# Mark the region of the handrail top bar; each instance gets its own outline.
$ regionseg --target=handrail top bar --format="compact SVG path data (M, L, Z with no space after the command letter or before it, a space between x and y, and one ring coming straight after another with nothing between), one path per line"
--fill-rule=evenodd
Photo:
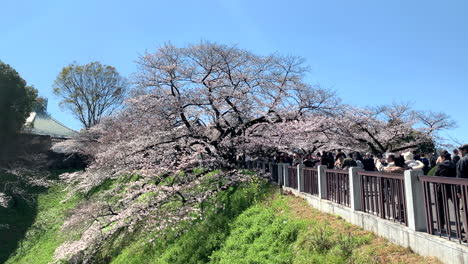
M463 185L468 186L468 179L451 177L431 176L419 176L419 178L422 182L437 183L448 184L459 185Z
M384 178L403 179L404 179L404 174L394 173L375 172L371 171L358 171L358 175L363 176L370 176Z
M318 171L318 169L317 168L307 167L302 168L305 170Z
M345 170L329 169L325 169L325 172L338 173L345 174L349 174L349 170Z

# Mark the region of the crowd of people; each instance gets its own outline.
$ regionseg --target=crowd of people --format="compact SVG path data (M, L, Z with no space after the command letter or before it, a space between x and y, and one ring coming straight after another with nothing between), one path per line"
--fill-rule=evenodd
M274 160L279 163L289 163L292 165L303 164L307 167L316 167L319 165L325 165L329 169L345 170L351 167L358 167L368 171L377 171L391 173L402 173L406 170L421 170L425 176L429 174L435 176L464 178L468 178L468 144L464 144L451 152L444 150L438 155L430 154L427 158L425 153L420 153L417 151L410 151L398 154L393 153L379 154L375 154L367 153L363 156L360 152L351 152L347 154L339 148L336 152L319 152L314 155L308 155L303 158L299 155L294 155L280 154Z
M358 167L368 171L377 171L389 173L397 173L402 174L406 170L421 170L425 175L468 179L468 144L464 144L450 152L446 150L441 151L438 155L431 154L426 157L425 153L411 152L406 152L399 154L391 153L387 153L383 155L367 153L363 156L358 152L352 152L347 154L340 149L335 152L324 152L313 155L309 155L302 159L297 155L294 156L283 154L276 157L275 161L279 163L289 163L292 165L303 164L307 167L316 167L319 165L325 165L328 169L345 170L351 167ZM465 235L468 231L468 220L464 211L464 205L461 201L460 187L456 189L457 194L452 194L450 186L445 186L445 189L441 184L436 184L435 189L437 196L436 202L438 206L438 218L442 227L446 226L444 206L442 197L445 192L446 198L456 204L460 211L461 222ZM467 241L466 236L462 239L466 243Z

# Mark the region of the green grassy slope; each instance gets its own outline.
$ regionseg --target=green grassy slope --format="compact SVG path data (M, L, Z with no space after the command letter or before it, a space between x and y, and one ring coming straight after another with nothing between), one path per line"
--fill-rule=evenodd
M180 223L185 227L186 233L168 232L161 238L156 230L149 231L142 229L131 232L124 230L105 242L93 263L131 264L160 263L183 264L224 263L293 263L297 264L314 263L438 263L438 260L423 258L412 253L408 250L391 244L385 240L349 224L337 217L321 213L313 209L302 200L288 195L280 195L278 189L261 180L255 180L228 189L219 193L212 199L204 204L205 217L201 220ZM7 262L11 264L15 263L42 264L52 261L54 251L65 239L59 228L67 217L67 212L81 202L86 202L85 198L74 198L63 201L67 194L62 185L57 185L39 195L36 208L37 213L21 244ZM112 187L114 183L105 183L91 194L95 199L106 190Z

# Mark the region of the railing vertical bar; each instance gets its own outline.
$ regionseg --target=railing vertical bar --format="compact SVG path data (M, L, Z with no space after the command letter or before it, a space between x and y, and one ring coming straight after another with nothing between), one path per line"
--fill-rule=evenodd
M393 197L395 206L395 209L393 213L393 218L400 223L404 222L403 221L402 216L402 210L403 210L401 201L402 191L402 186L398 184L396 190L394 191L396 191Z
M400 180L401 189L402 191L402 202L404 217L405 225L408 225L408 210L406 204L406 194L404 184L404 178Z
M365 187L363 178L365 177L361 175L359 175L359 179L361 184L361 194L360 192L361 200L361 207L364 212L366 212L365 203L364 198L365 200L365 194L364 196L365 191Z
M451 240L451 231L450 214L448 204L447 194L446 189L446 185L444 184L441 185L442 189L442 195L443 209L445 218L446 234L449 240Z
M397 213L399 213L395 216L398 218L399 223L407 223L406 218L406 212L405 207L406 209L406 204L402 203L404 188L404 186L402 185L398 185L398 193L396 199L398 200L396 201L397 207Z
M433 230L432 213L432 207L431 205L428 187L428 183L427 182L423 182L423 190L425 199L426 215L426 222L429 234L433 234Z
M436 213L437 225L437 230L439 234L440 238L442 235L442 231L440 215L439 197L439 193L437 189L439 186L439 184L434 184L433 186L435 202Z
M376 201L376 195L377 191L376 186L376 179L377 178L373 177L371 179L372 185L371 183L372 187L372 198L371 203L372 203L371 207L372 205L372 210L375 215L376 211L376 207L375 209Z
M461 231L460 220L459 218L460 216L458 203L456 195L456 190L455 185L450 185L450 189L451 199L454 205L454 209L456 229L457 238L461 244L462 240L462 236Z
M461 186L461 190L462 190L461 194L462 198L462 202L461 206L463 206L463 212L460 212L460 213L465 215L464 220L462 215L462 221L468 219L467 208L468 203L467 200L467 188L468 186L464 185L466 186ZM468 230L465 230L465 237L468 233ZM464 223L465 226L468 224Z

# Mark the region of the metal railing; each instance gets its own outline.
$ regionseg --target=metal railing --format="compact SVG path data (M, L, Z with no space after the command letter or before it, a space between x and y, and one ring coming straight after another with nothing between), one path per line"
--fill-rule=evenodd
M346 170L325 170L326 176L327 195L327 199L336 203L350 207L350 199L349 176L349 172Z
M288 166L288 175L287 173L288 181L288 186L286 187L295 188L293 189L298 189L298 182L297 171L297 167L292 166Z
M457 239L460 243L463 241L462 230L464 229L465 237L468 230L468 225L467 221L468 217L468 213L466 209L468 204L468 179L462 179L442 177L420 176L419 178L423 185L424 198L426 210L426 214L427 232L430 234L448 238L450 240L453 238Z
M277 182L278 182L278 166L277 164L273 164L272 169L271 175L272 179L272 181Z
M358 174L360 176L361 190L361 207L364 212L376 215L384 219L393 220L394 222L398 222L403 225L408 225L407 216L406 201L404 181L404 174L393 174L377 172L371 172L359 171Z
M318 178L318 170L315 168L304 168L303 171L304 191L304 192L317 196L319 195Z

